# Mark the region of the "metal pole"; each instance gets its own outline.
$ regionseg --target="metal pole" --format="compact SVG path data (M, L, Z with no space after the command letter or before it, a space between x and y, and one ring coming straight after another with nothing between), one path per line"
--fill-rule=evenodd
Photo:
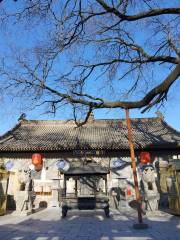
M131 121L129 117L129 110L127 109L125 109L126 115L126 121L128 129L128 139L130 150L132 165L133 174L135 190L136 197L136 201L138 214L138 220L139 224L141 224L143 223L142 218L141 201L140 190L139 192L138 182L136 166L135 155L134 151L133 138L132 134Z

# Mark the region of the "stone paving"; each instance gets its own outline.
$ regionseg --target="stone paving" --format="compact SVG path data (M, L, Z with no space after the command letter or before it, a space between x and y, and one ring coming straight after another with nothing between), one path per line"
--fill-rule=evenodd
M16 217L10 214L0 217L0 240L149 240L153 239L158 240L180 240L180 217L161 212L154 217L144 217L144 222L149 224L149 228L144 230L135 230L132 226L136 221L136 213L133 211L111 211L111 218L106 218L103 211L69 211L68 215L65 219L61 219L60 214L60 208L49 208L25 217Z

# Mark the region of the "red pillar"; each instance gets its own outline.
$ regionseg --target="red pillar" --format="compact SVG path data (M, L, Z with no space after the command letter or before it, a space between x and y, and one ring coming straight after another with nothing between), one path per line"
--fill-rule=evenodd
M138 215L138 222L141 223L142 223L142 217L141 202L141 198L139 189L138 184L137 172L136 167L135 155L134 151L133 138L131 125L131 121L129 117L129 110L127 109L125 110L126 114L126 121L128 129L128 139L130 151L131 158L132 164L133 175L134 181L135 190L136 198L137 207Z

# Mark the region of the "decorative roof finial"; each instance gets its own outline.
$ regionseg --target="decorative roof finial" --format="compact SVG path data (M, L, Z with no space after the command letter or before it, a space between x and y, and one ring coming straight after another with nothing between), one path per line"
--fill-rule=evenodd
M88 123L93 123L94 121L94 116L93 112L91 112L89 118L88 119Z
M164 120L164 117L161 111L157 110L159 111L156 111L156 114L157 118L161 118L159 119Z
M18 121L22 121L26 120L26 114L24 113L22 113L18 119Z

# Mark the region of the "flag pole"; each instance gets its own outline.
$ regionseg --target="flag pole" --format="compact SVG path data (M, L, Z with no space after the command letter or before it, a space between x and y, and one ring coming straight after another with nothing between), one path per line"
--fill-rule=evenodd
M126 116L126 120L128 131L128 139L130 151L132 166L133 175L134 183L135 193L136 197L136 201L138 216L138 224L133 224L134 228L140 229L143 228L147 228L148 226L148 225L143 223L142 215L141 202L141 198L138 184L138 180L136 166L135 154L134 150L133 137L132 131L131 122L129 115L129 110L127 109L125 109Z

